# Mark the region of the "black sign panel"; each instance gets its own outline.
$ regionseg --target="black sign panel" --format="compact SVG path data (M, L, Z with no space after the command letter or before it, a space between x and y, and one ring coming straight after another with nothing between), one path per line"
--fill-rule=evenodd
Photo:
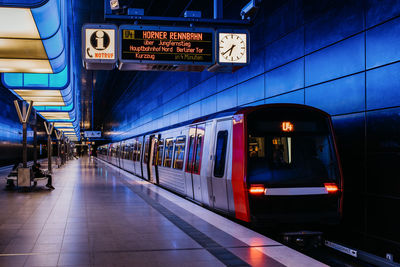
M120 27L120 61L137 62L159 64L195 64L208 65L214 63L214 31L211 29L197 29L178 27L165 27L143 26L125 25Z

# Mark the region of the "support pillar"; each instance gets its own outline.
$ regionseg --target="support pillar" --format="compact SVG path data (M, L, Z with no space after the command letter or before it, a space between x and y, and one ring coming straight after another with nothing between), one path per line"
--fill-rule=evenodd
M35 117L33 127L33 159L35 165L37 162L37 128L36 111L35 113Z
M48 170L51 174L52 170L52 160L51 155L52 157L52 151L51 136L54 126L54 124L52 123L47 124L47 123L48 122L44 121L44 125L46 130L46 132L48 136Z
M31 177L30 176L31 173L29 168L27 168L27 123L29 119L33 104L34 103L30 100L27 108L26 102L22 102L22 113L17 99L16 101L15 99L14 103L19 119L22 125L23 130L22 151L23 168L19 168L18 170L18 174L17 181L18 186L30 186Z
M27 168L27 123L25 122L26 123L22 123L23 131L22 130L23 138L22 142L23 146L23 164L23 168ZM23 112L26 113L26 107L27 106L23 105Z
M27 122L29 119L30 114L32 109L33 103L32 101L29 101L28 108L25 101L22 104L22 113L17 99L16 101L15 99L14 103L18 116L23 128L23 138L22 142L23 148L23 153L22 157L23 161L23 167L26 168L27 166Z
M60 131L55 130L55 133L57 141L57 164L59 168L61 164L61 157L60 153L61 151L61 147L60 140L62 136L62 132Z
M64 135L63 140L63 160L64 164L65 164L67 160L66 159L66 138Z

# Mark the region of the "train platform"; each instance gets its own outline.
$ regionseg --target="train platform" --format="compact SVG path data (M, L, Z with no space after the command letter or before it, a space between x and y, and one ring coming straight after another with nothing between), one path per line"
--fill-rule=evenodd
M55 170L53 176L55 190L50 191L39 185L33 192L23 192L0 190L1 211L0 216L0 266L191 266L308 266L326 266L315 260L213 212L100 160L86 158L70 161L67 165ZM1 179L1 186L5 187L5 180Z

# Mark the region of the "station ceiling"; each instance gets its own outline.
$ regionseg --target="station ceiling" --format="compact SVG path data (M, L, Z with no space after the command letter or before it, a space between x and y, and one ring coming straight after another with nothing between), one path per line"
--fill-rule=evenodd
M81 130L102 130L107 128L105 124L113 124L113 118L110 118L111 111L118 108L118 104L123 96L129 95L134 97L130 89L140 75L149 75L149 72L125 71L114 70L110 71L87 71L80 64L73 67L80 78L81 96ZM213 0L171 0L167 1L163 0L119 0L120 6L126 6L132 8L143 8L146 16L161 16L172 17L183 16L184 10L193 10L202 11L202 18L211 18L213 15ZM100 0L90 0L86 1L76 0L71 0L73 9L72 12L74 49L81 52L81 28L84 23L105 23L121 24L134 23L129 21L104 21L104 1ZM240 6L241 8L249 1L245 0L224 0L224 9L235 6L237 17L230 17L230 19L239 19ZM75 52L75 62L82 62L80 52Z

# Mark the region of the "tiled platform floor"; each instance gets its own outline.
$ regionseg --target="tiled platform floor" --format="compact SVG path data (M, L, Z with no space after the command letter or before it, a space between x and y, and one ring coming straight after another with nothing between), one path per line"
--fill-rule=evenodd
M116 168L97 160L82 159L70 161L66 166L54 171L54 185L56 189L51 191L41 187L32 192L26 193L0 190L1 209L0 216L0 266L191 266L272 266L322 266L324 265L205 209Z

